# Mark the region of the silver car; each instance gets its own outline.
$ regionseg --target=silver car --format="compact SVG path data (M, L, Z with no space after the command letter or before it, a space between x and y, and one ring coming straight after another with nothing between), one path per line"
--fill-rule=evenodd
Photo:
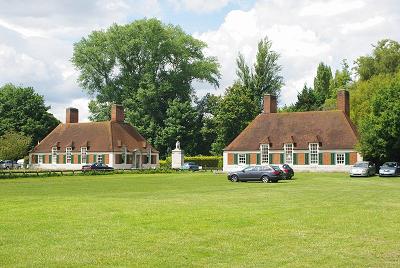
M399 163L395 162L386 162L380 167L379 171L379 175L380 177L387 176L398 176L400 173L400 167Z
M362 176L366 177L370 176L374 176L376 171L375 168L375 164L369 161L361 161L363 162L358 162L351 168L349 173L350 177L357 176Z

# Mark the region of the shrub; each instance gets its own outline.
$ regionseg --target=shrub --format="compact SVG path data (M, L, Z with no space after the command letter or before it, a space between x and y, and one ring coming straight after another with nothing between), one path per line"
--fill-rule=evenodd
M212 168L222 168L223 160L222 156L193 156L191 157L184 157L184 161L187 162L193 162L203 167L203 169Z

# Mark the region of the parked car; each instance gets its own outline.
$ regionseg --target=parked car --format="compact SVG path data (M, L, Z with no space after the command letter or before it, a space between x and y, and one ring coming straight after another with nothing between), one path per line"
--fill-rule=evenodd
M86 165L82 166L82 171L98 170L101 171L112 171L115 169L111 167L110 167L105 164L101 163L94 163L90 165Z
M183 170L198 171L199 169L199 165L196 164L192 162L186 162L188 163L184 163L181 167L181 170Z
M380 167L379 171L379 175L380 177L385 176L398 176L400 173L400 166L398 162L386 162Z
M351 168L349 173L350 177L357 176L363 176L367 177L370 176L374 176L376 172L376 169L375 164L369 161L363 161L353 164L355 165Z
M278 165L279 169L283 172L283 178L289 180L290 178L291 180L294 175L294 171L288 164L284 164L282 165Z
M15 161L11 160L1 160L0 163L0 169L18 169L22 167L20 164Z
M248 167L247 167L239 171L233 172L228 173L228 180L233 182L246 181L261 181L265 183L272 182L277 182L283 178L283 172L276 165L275 167L267 165L257 165Z

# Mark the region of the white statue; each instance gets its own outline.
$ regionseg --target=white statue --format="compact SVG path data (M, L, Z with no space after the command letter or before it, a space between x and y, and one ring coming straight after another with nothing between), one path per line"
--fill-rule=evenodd
M178 140L176 143L176 148L174 149L182 149L180 147L180 143Z

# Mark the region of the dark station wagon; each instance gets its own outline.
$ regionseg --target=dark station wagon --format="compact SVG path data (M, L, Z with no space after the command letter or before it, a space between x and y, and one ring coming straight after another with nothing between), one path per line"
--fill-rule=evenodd
M265 183L273 182L277 182L283 178L283 172L277 166L261 165L257 165L255 166L250 166L238 171L228 173L228 180L233 182L246 181L261 181Z

